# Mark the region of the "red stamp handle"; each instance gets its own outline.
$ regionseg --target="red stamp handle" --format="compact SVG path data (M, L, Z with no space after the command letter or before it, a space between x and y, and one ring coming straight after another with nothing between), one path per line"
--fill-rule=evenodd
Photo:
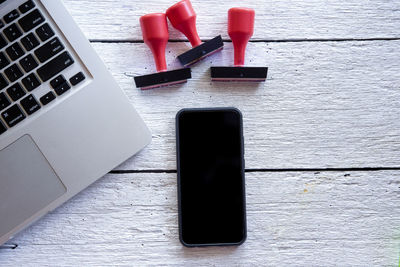
M254 24L255 12L252 8L235 7L228 10L228 33L233 43L234 49L234 66L243 66L245 61L245 52L247 44L254 31Z
M183 0L173 5L167 9L166 14L172 25L175 28L184 34L188 39L194 48L202 43L198 35L196 28L196 14L191 4L190 0Z
M158 71L166 71L167 69L165 54L166 45L169 38L168 27L165 13L152 13L140 17L140 23L144 42L148 45L151 50L153 54L157 70Z

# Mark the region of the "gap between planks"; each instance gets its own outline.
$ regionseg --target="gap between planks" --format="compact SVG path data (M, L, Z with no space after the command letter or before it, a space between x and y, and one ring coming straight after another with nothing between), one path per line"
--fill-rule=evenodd
M262 172L349 172L372 171L400 171L400 167L363 167L361 168L295 168L279 169L257 168L245 169L245 173ZM111 174L119 174L140 173L176 173L177 171L173 169L151 169L149 170L115 170L108 172Z
M393 41L400 40L400 37L384 38L386 37L376 37L372 38L330 38L326 39L322 38L298 39L260 39L250 40L249 42L255 43L262 42L273 42L277 43L292 42L338 42L371 41ZM144 43L144 41L140 39L88 39L92 43ZM171 39L167 42L176 43L181 43L190 42L187 40ZM233 42L229 39L223 39L223 42ZM200 40L203 42L209 41L209 39Z

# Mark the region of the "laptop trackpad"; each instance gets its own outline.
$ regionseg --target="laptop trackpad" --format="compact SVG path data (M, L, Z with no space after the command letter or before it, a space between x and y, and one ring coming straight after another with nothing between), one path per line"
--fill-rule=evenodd
M27 134L9 146L0 151L0 236L4 235L42 209L65 193L66 189L45 158L31 138Z

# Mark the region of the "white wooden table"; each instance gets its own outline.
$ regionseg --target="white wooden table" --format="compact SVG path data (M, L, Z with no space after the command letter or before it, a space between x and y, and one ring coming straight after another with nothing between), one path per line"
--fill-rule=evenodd
M193 0L193 5L198 15L198 31L204 41L221 33L226 41L224 50L193 67L193 79L185 85L142 92L134 87L133 76L154 72L155 68L150 51L142 42L138 19L142 14L165 11L175 0L65 0L66 5L118 82L153 131L153 141L147 148L64 205L21 233L0 249L0 266L82 266L127 265L131 266L166 265L206 266L293 265L308 266L321 265L398 266L400 248L400 2L396 0L329 0L309 0L277 1L271 0L231 1ZM174 118L177 111L184 107L209 107L214 106L236 106L243 111L245 131L248 239L241 247L185 249L178 241ZM247 50L247 65L269 65L269 77L265 84L210 83L208 68L212 65L231 65L233 56L232 44L226 33L227 9L234 6L248 6L256 9L256 30ZM171 68L178 67L175 56L190 48L184 36L171 28L170 37L173 41L167 45L167 59Z

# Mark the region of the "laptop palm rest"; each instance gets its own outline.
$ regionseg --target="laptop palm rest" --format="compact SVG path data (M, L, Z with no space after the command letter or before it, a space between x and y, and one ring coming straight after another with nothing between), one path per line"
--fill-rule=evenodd
M66 192L66 188L55 173L42 153L33 141L30 136L25 135L7 147L0 151L0 236L3 236L58 198Z

